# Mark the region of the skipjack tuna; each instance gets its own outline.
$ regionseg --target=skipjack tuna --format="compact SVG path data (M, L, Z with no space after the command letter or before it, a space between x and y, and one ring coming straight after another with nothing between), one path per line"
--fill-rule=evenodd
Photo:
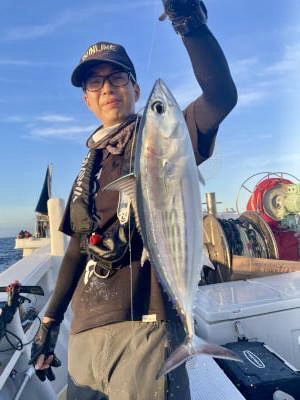
M161 80L157 80L149 97L140 125L136 147L134 173L113 182L107 186L106 190L119 190L129 198L134 210L138 215L137 224L142 236L143 242L151 263L156 270L161 283L171 299L183 322L186 334L186 341L171 354L157 374L157 378L169 372L196 354L203 354L218 358L222 358L240 361L239 357L231 351L218 345L207 342L195 335L193 315L193 303L201 275L203 251L201 199L199 185L199 171L196 164L190 137L182 112L170 91Z

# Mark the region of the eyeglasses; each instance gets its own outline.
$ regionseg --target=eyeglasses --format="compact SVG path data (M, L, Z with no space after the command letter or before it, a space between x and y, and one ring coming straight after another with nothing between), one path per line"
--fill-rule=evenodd
M131 72L121 71L116 71L106 76L97 75L90 78L85 81L83 86L84 90L87 90L93 92L101 90L103 86L105 81L108 80L111 85L115 87L122 87L126 86L129 82L130 79L135 84L135 80Z

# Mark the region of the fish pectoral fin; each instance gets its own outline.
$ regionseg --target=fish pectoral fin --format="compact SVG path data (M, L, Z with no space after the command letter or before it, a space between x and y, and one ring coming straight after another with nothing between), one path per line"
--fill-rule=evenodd
M135 175L132 173L129 174L124 176L113 181L105 186L102 190L105 191L116 191L123 192L130 195L131 194L135 191L136 182Z
M204 355L209 356L215 358L227 359L229 360L242 362L239 356L232 351L222 346L207 342L199 338L199 343L193 343L190 341L181 345L173 352L171 354L164 363L156 375L156 379L158 379L162 376L170 372L185 362L190 358L196 355Z

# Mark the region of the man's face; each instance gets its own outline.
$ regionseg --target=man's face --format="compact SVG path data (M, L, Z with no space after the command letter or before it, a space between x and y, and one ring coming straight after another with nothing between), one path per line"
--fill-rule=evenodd
M118 87L114 87L107 78L104 82L103 86L100 90L93 92L86 90L83 97L88 108L94 113L96 117L102 121L103 127L109 127L126 120L129 115L134 113L135 107L135 102L138 100L140 91L139 86L130 80L126 86ZM109 63L102 63L92 69L87 79L98 76L105 77L116 71L120 71L120 67L114 65Z

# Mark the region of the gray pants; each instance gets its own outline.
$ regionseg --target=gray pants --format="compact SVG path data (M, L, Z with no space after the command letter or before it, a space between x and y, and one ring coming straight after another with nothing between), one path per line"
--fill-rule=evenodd
M157 381L155 377L165 358L182 340L182 330L173 324L162 322L153 322L147 323L134 321L115 323L69 336L69 371L68 400L164 400L168 399L177 400L190 400L188 379L184 364L176 369L166 377L162 377Z

